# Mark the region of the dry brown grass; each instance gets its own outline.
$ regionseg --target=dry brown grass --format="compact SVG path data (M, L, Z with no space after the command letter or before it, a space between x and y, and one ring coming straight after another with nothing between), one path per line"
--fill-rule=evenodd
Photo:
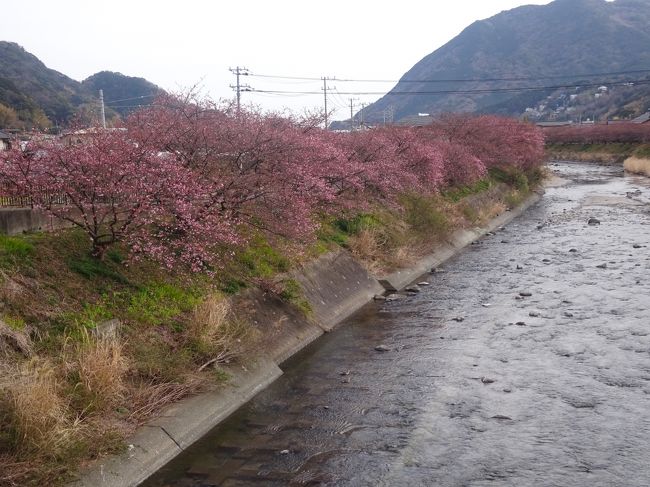
M631 173L643 175L650 177L650 159L646 158L641 158L633 156L628 158L624 162L624 169Z
M183 398L199 391L203 385L203 381L198 378L194 380L188 380L182 383L161 383L159 384L147 383L142 384L131 392L131 411L128 419L136 425L144 424L150 418L161 411L164 407Z
M229 363L239 358L245 350L247 343L253 339L253 332L248 323L239 319L233 314L230 300L219 294L212 294L199 304L195 309L188 331L189 336L198 352L204 356L204 361L199 370L205 369L208 365Z
M486 223L493 218L503 213L508 209L505 203L500 201L496 201L477 209L478 211L478 221L482 224Z
M71 419L69 405L61 393L62 385L56 376L54 368L45 362L35 360L26 363L7 380L4 388L8 398L8 409L14 442L14 450L17 455L21 456L31 452L48 458L57 458L64 454L79 439L83 429L78 419Z
M91 336L86 331L84 338L81 342L77 342L74 348L74 357L71 365L78 376L79 382L77 386L81 391L86 402L85 409L90 410L106 410L122 402L126 391L125 376L128 370L128 363L123 351L123 346L118 336Z
M372 273L380 271L382 267L381 258L383 254L382 247L385 243L380 237L379 231L374 228L364 228L356 235L350 237L348 244L350 251L365 264L366 268Z
M417 254L419 245L416 236L412 234L408 225L404 222L385 213L384 217L392 223L388 226L364 227L356 234L350 237L348 241L348 248L353 255L363 263L365 268L370 272L377 275L401 267L410 265Z
M17 352L26 357L32 356L33 351L32 344L28 334L20 330L13 329L1 320L0 321L0 354L7 355L12 351Z

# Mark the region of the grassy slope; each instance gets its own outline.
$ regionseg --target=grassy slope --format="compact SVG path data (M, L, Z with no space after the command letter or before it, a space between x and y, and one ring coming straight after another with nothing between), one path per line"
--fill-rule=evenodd
M88 257L89 245L84 235L75 230L15 237L0 236L0 368L0 485L54 485L69 477L81 461L124 448L124 438L167 403L200 390L217 386L227 378L219 363L240 360L257 349L257 340L242 314L229 306L228 296L248 286L259 286L309 313L309 305L301 299L297 283L281 276L299 261L341 247L349 249L373 271L381 272L409 264L456 228L479 224L517 203L527 194L529 182L524 175L495 172L473 186L451 190L437 197L404 196L402 209L368 209L365 213L324 221L317 241L299 248L253 235L247 248L234 249L235 255L212 277L180 271L170 273L147 261L126 262L123 249L113 248L103 263ZM119 337L97 332L98 324L117 317L123 323ZM217 357L216 367L201 367Z
M547 144L546 151L550 158L555 159L576 160L602 162L614 162L621 163L627 158L632 156L641 157L650 157L650 144L632 143L610 143L592 144L568 143L566 144Z

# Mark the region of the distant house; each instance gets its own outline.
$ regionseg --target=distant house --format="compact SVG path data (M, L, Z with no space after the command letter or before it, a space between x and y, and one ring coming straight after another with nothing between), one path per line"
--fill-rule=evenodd
M632 123L643 124L649 123L650 121L650 111L649 109L646 113L632 120Z
M420 127L427 126L433 124L434 118L428 114L419 114L405 117L399 120L396 124L401 126Z
M556 127L572 125L572 121L541 121L536 123L536 125L543 128L546 127Z
M107 129L95 127L85 129L80 129L62 134L60 137L64 144L69 146L85 144L91 141L98 134L103 132L122 131L127 130L123 128L107 128Z
M0 151L10 150L12 147L12 137L4 132L0 131Z

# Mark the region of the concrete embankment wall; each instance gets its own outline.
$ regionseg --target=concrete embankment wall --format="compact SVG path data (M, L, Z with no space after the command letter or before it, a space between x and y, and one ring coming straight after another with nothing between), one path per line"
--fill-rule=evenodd
M29 208L4 208L0 210L0 234L11 235L15 235L26 232L47 231L51 231L69 226L70 225L53 217L42 211Z
M559 150L557 151L549 151L548 154L549 159L556 161L567 161L590 162L594 162L604 164L621 164L627 156L625 155L593 151L592 152L584 151Z
M634 174L638 174L650 177L650 159L646 158L634 157L627 158L624 162L624 169L629 172Z
M143 426L129 441L128 450L123 454L101 459L82 473L81 479L73 484L78 487L128 487L138 485L279 377L282 373L280 364L359 309L387 288L401 289L457 253L465 246L488 232L506 224L540 199L540 194L534 193L520 206L497 217L484 227L456 232L434 252L411 267L382 277L383 285L345 250L324 255L294 272L293 276L301 285L313 311L308 318L294 307L254 289L243 293L234 304L264 336L264 351L252 365L232 367L228 369L231 379L227 385L217 390L180 401L168 407L160 416Z

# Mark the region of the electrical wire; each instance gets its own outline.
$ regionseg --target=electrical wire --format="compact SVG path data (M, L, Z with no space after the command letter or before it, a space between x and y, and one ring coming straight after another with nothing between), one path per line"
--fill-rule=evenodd
M105 99L104 104L113 103L136 100L141 99L160 96L158 95L160 94L152 94L148 95L145 95L129 98L113 100L106 100Z
M557 85L522 87L495 88L459 89L420 91L391 91L387 92L379 91L336 91L340 95L426 95L449 94L475 94L498 93L506 93L536 91L552 91L560 89L583 88L589 88L598 87L604 85L614 86L635 85L643 85L650 84L650 80L647 79L643 80L629 80L616 82L606 81L601 81L597 83L577 83ZM256 93L291 94L316 95L322 94L322 92L314 91L263 90L256 89L252 89L251 92Z
M590 73L569 75L557 75L522 77L468 78L448 79L401 79L397 80L381 79L372 79L334 78L325 78L330 81L347 82L384 83L435 83L488 82L519 81L547 80L556 79L579 78L607 76L616 76L636 74L650 73L650 69L641 69L637 70ZM322 81L323 77L290 76L249 73L249 76L261 78L312 81Z

